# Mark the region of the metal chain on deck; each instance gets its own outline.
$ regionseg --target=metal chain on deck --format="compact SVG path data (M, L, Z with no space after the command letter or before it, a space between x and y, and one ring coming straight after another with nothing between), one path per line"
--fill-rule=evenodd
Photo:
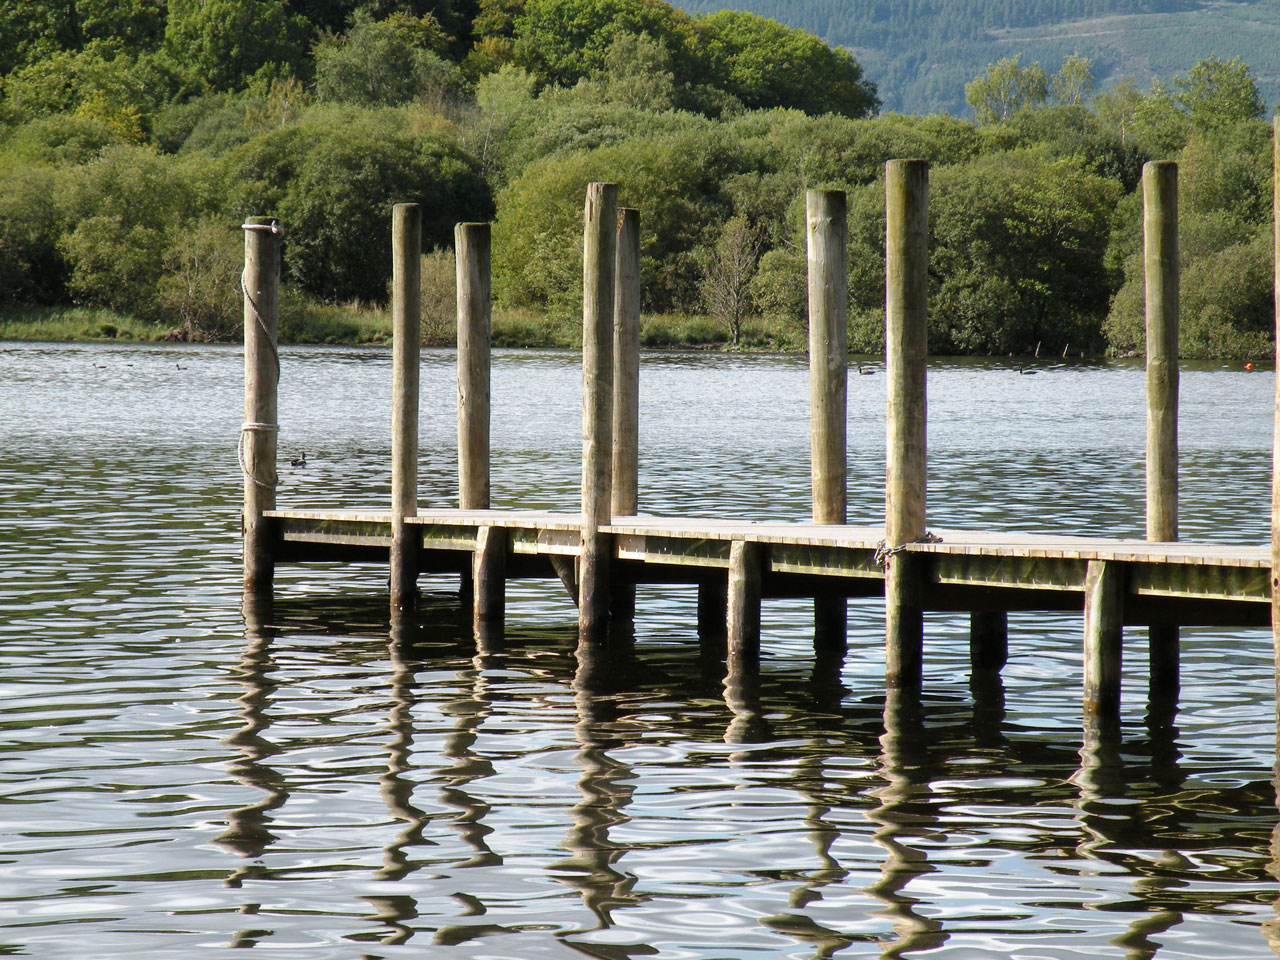
M927 530L921 537L890 547L886 540L882 539L877 543L873 559L874 564L884 567L891 557L904 551L910 544L925 543L941 543L943 538Z

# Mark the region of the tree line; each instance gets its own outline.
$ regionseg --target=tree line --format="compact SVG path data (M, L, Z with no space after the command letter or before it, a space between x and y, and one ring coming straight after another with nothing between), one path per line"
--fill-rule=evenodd
M876 92L854 59L805 33L747 13L691 17L658 0L505 0L390 6L248 0L124 4L82 1L50 6L21 33L0 32L0 62L11 65L0 86L0 304L12 311L43 304L99 305L166 324L190 339L225 339L238 333L242 217L277 215L286 228L284 322L305 303L385 302L389 272L389 207L406 199L423 203L433 303L448 276L452 223L494 219L494 292L501 304L543 315L560 340L572 341L580 319L581 191L590 180L617 180L623 204L641 208L644 309L651 314L699 314L731 343L800 348L805 341L804 189L823 187L849 191L850 340L854 350L879 351L883 335L883 162L916 156L932 163L930 348L936 353L1125 352L1141 346L1140 171L1147 159L1178 159L1183 167L1184 353L1222 355L1262 352L1270 330L1270 147L1256 83L1243 63L1208 59L1172 82L1094 91L1088 59L1069 57L1054 74L1014 60L994 64L968 87L978 120L876 113ZM226 48L237 15L256 27Z

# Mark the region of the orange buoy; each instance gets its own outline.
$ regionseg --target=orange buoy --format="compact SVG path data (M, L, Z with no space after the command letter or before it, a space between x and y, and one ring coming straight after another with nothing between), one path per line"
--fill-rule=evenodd
M1254 364L1251 362L1247 362L1244 367L1246 371L1252 371L1254 368Z

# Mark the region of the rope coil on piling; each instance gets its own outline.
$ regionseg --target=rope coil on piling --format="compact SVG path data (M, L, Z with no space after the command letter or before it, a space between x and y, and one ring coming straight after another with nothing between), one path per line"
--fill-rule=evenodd
M248 304L270 348L277 376L279 376L280 366L277 341L265 323L257 305L247 286L247 265L240 278L240 288L245 300ZM278 221L273 219L270 223L264 224L244 223L241 228L247 231L268 232L275 236L282 237L284 232Z
M278 236L282 235L283 231L279 224L278 220L273 220L268 224L260 224L246 223L242 224L242 229L254 231L266 231Z
M881 539L876 546L873 561L877 566L885 567L891 557L905 551L909 545L920 543L941 543L943 538L927 530L921 537L893 546L889 546L887 540Z
M261 315L257 305L248 289L246 280L248 271L242 271L240 281L240 289L254 316L270 349L278 378L280 371L280 366L277 340L272 335Z
M278 424L257 422L244 422L241 427L238 444L238 460L243 476L254 484L264 489L275 489L275 483L262 481L249 470L245 458L245 435L251 432L278 433L279 429Z
M245 456L246 436L250 433L278 433L280 427L275 423L246 421L242 424L238 441L238 459L242 475L257 487L268 490L274 490L276 485L276 476L272 476L270 482L265 481L250 471ZM255 300L247 287L247 266L241 275L239 285L242 293L270 350L278 380L280 370L280 365L277 340L267 326ZM268 223L244 223L241 228L246 231L267 232L279 238L283 233L278 220L273 219Z

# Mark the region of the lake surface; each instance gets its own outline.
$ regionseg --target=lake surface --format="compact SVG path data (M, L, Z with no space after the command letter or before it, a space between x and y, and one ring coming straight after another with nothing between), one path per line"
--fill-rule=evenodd
M241 614L238 526L241 479L234 452L242 413L242 360L234 348L5 345L0 353L0 955L59 958L218 956L242 949L282 958L662 958L668 960L751 958L1256 958L1280 953L1276 908L1273 663L1269 631L1185 629L1182 706L1173 729L1146 724L1143 630L1127 631L1123 744L1080 756L1080 618L1012 614L1009 662L1001 680L969 681L966 617L928 616L922 700L885 703L882 603L852 600L846 661L814 664L809 602L765 601L760 690L726 700L720 663L700 654L692 588L641 587L634 638L600 659L576 651L576 612L557 583L511 583L505 648L476 651L449 579L424 579L424 610L392 631L387 618L385 568L282 568L274 606ZM1137 537L1143 532L1143 373L1138 365L1043 365L1033 377L999 363L937 362L930 367L930 524ZM642 511L802 520L808 513L807 369L792 358L647 355L642 374ZM381 350L293 348L282 351L280 504L377 506L389 503L390 354ZM1254 544L1268 539L1273 378L1226 367L1183 368L1182 536ZM494 506L577 509L579 367L571 354L506 351L494 360ZM882 517L884 375L850 377L850 522L875 523ZM453 356L423 355L422 504L448 506L455 487Z

